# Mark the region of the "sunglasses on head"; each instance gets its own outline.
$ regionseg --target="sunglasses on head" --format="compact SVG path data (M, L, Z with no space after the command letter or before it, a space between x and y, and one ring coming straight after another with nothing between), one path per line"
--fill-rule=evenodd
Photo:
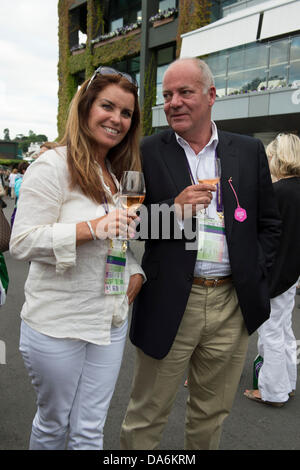
M88 89L93 80L99 75L103 75L103 76L107 75L111 75L120 76L126 79L137 88L139 86L138 85L134 77L133 77L129 74L115 70L114 68L105 66L101 66L96 69L88 84L86 89Z

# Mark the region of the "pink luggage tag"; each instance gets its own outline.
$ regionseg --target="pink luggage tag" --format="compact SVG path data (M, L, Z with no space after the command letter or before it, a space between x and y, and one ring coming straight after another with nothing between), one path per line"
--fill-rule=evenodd
M247 213L245 209L241 207L240 207L238 198L236 193L233 187L232 182L232 177L230 177L228 181L235 196L237 203L237 208L235 209L234 216L235 220L239 221L237 222L242 222L246 220L247 218Z

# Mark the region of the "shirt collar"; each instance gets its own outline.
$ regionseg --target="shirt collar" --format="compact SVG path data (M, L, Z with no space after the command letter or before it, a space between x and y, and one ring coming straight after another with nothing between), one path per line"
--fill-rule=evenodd
M210 146L212 146L214 150L215 150L218 144L219 140L217 127L213 120L212 122L211 120L211 128L212 132L211 137L209 141L201 152L206 148L207 148ZM190 147L189 143L179 135L175 132L175 135L178 143L181 147L188 146Z

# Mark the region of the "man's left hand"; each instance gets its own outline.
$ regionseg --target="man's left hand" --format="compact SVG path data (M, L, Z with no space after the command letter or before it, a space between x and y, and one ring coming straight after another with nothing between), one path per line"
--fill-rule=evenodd
M132 303L139 292L143 284L144 279L142 275L140 274L135 274L130 277L127 293L128 301L129 306Z

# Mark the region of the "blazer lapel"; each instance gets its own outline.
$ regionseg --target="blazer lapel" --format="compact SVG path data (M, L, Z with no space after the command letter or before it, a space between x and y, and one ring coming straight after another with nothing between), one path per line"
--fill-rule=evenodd
M239 160L236 153L237 149L233 148L231 137L221 131L218 131L219 141L217 148L217 154L221 161L221 186L224 210L225 226L227 236L231 235L234 217L234 212L237 206L237 202L228 180L232 178L232 184L237 194L238 194L239 180Z
M166 165L179 194L182 191L188 186L190 186L192 183L190 176L188 163L183 149L177 142L175 134L171 131L170 133L165 136L163 140L165 144L162 153L163 158L165 165Z

